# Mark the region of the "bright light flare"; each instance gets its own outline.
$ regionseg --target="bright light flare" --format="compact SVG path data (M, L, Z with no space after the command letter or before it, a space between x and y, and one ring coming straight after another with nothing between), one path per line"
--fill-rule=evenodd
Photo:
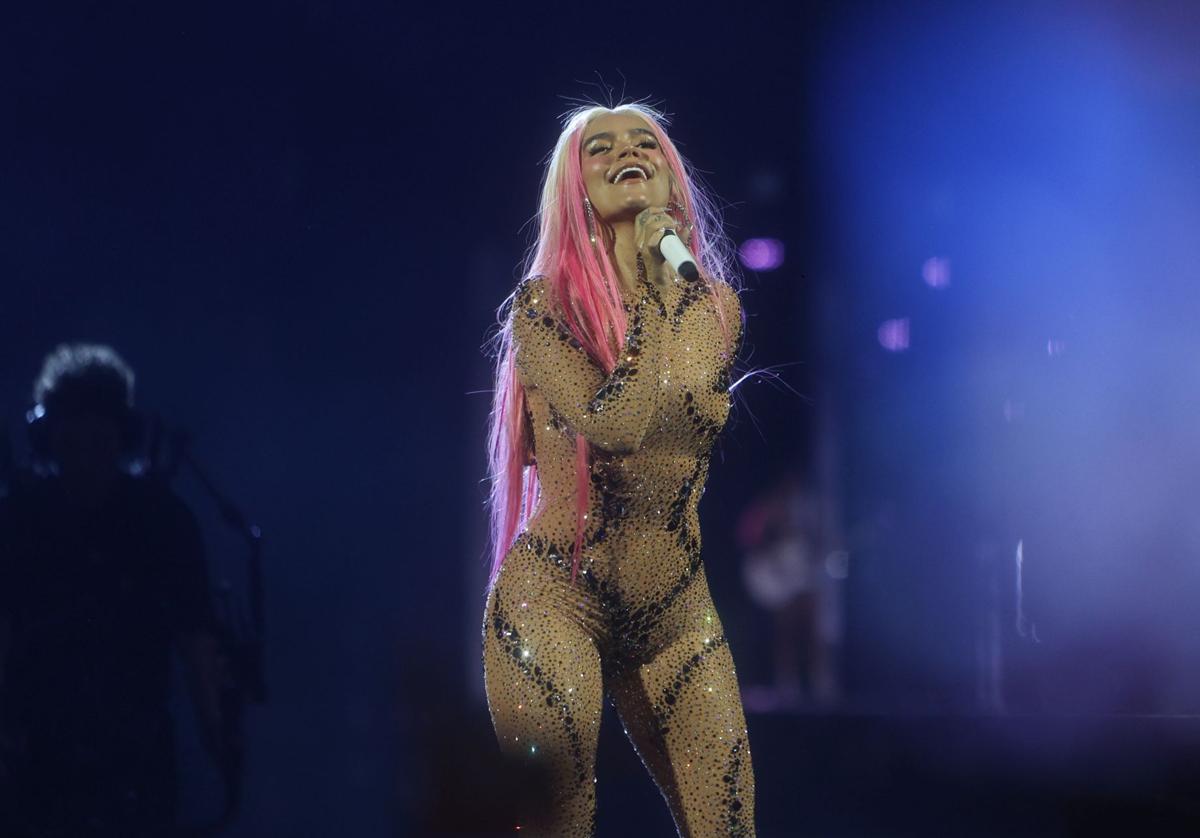
M922 265L922 277L925 283L932 288L939 289L947 287L951 280L951 264L949 258L936 256L928 259Z
M910 318L900 318L884 321L878 328L878 341L885 350L895 353L906 351L910 345Z
M745 241L739 248L739 259L744 266L751 270L762 272L775 270L783 265L785 249L783 243L777 239L765 238L753 238Z

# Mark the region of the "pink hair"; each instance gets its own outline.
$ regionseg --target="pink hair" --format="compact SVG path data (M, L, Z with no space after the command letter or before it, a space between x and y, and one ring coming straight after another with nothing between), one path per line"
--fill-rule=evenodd
M715 286L721 281L736 289L732 261L715 205L696 182L690 168L665 133L666 116L644 104L634 103L615 107L583 106L565 115L564 128L548 161L538 216L538 238L524 269L525 277L547 276L551 297L560 301L567 327L606 376L616 367L618 352L624 344L627 325L616 274L609 255L612 231L596 217L597 245L591 243L584 203L587 196L580 159L584 128L596 115L631 111L644 119L656 136L674 182L673 200L682 203L693 226L691 248L708 283L726 345L730 347L731 332ZM488 435L492 582L515 538L529 520L540 495L536 464L531 457L532 428L526 411L525 390L517 374L509 313L515 292L506 299L498 311L499 332L495 336L496 373ZM576 534L573 548L572 583L578 572L588 498L589 444L581 433L576 435Z

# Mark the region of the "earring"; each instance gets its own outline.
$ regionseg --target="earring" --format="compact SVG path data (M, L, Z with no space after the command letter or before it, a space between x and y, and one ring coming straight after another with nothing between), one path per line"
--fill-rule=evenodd
M584 205L590 242L595 245L597 242L593 209L589 199L585 196L584 201Z

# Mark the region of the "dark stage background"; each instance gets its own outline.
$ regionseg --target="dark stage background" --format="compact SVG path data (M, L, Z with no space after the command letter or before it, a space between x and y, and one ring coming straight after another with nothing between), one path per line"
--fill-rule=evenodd
M743 585L737 527L744 509L791 468L807 473L831 509L838 695L822 704L756 704L751 713L762 835L1069 834L1092 818L1154 817L1165 830L1186 822L1200 697L1197 381L1200 196L1200 22L1181 4L802 4L727 7L712 14L637 4L470 10L457 4L232 2L29 4L5 11L0 29L0 408L21 453L20 422L41 357L59 341L110 342L137 370L140 405L191 431L197 456L265 531L270 702L251 711L246 808L229 836L375 836L484 831L506 804L482 692L479 644L485 574L484 431L491 381L483 346L529 242L543 160L573 99L650 98L675 115L672 134L723 202L729 236L780 241L782 265L745 273L749 366L776 370L743 383L702 503L707 570L744 686L770 684L776 627ZM670 835L666 811L609 717L601 748L601 834ZM202 519L214 573L240 582L243 549L192 482L176 484ZM215 779L181 713L186 814L199 822L219 804ZM679 12L674 38L656 27Z

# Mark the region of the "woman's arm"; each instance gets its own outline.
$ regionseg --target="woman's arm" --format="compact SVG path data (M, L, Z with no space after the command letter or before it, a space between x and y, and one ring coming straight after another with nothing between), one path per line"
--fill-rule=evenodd
M630 314L626 341L613 372L607 376L591 359L547 303L545 278L539 277L525 281L516 293L511 314L517 366L525 386L541 390L557 413L590 443L612 453L629 453L639 448L658 410L658 380L665 319L656 302L644 295Z

